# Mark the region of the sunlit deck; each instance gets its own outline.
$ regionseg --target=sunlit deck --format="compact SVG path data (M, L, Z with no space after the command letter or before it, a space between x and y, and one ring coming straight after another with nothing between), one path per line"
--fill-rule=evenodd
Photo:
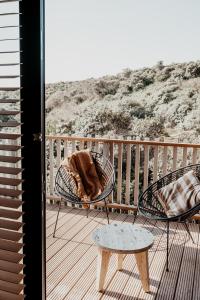
M155 237L154 247L149 250L149 263L151 292L148 294L143 291L139 277L135 260L133 256L129 255L125 257L123 268L122 272L116 271L116 259L114 255L112 256L105 284L105 290L103 294L96 291L95 285L96 277L96 248L91 239L91 233L98 227L107 223L105 213L92 209L87 219L84 210L74 209L63 207L60 213L56 238L52 237L56 216L56 205L47 207L47 300L78 300L82 299L86 300L113 299L127 300L138 299L183 299L187 300L191 299L195 300L199 299L200 291L200 244L199 225L193 224L190 225L190 230L195 241L194 245L182 226L183 225L177 223L171 224L170 235L170 245L169 272L165 272L166 250L166 236L160 228L164 228L164 224L158 222L154 226L146 222L144 218L138 217L135 222L146 228L152 232ZM111 222L133 222L133 215L110 213L110 218Z

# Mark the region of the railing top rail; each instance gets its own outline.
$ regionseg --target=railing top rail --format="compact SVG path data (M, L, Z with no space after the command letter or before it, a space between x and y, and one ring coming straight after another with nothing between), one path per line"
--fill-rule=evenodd
M84 142L82 141L91 142L109 143L120 144L127 144L138 145L138 144L142 145L161 146L184 147L193 148L200 148L200 144L184 143L165 142L148 140L134 140L116 139L100 138L82 137L76 136L58 135L48 135L46 136L47 140L52 140L77 141Z

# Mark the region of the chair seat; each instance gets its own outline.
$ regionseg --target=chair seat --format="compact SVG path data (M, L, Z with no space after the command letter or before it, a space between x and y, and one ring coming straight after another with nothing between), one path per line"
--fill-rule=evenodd
M172 172L161 178L149 186L142 194L139 199L138 208L140 213L146 217L150 219L165 221L184 221L189 218L190 218L200 210L200 203L190 209L179 215L171 217L168 217L165 212L164 209L160 203L156 192L163 187L178 179L185 174L190 171L193 170L197 178L200 178L200 164L194 164L196 165L192 165L185 167L184 167Z
M103 156L103 154L91 151L92 158L96 166L98 176L104 176L105 180L105 184L104 189L100 195L95 198L90 200L91 201L85 201L83 202L79 196L78 198L77 192L77 188L76 183L73 177L70 172L68 172L66 168L62 165L59 168L56 175L55 180L55 190L56 194L60 196L62 199L75 204L90 204L98 202L103 200L109 196L113 189L115 177L114 176L114 171L113 167L111 163L107 157Z

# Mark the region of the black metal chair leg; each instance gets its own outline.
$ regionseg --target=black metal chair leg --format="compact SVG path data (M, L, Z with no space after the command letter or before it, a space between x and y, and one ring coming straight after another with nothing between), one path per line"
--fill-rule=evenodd
M188 234L192 240L193 243L195 243L193 238L189 230L188 226L186 222L183 223L185 227Z
M109 224L109 214L107 204L106 199L104 199L106 212L108 224Z
M134 212L134 214L133 225L135 223L137 216L137 212L138 211Z
M55 234L57 226L59 214L61 206L61 201L60 199L58 210L56 221L54 230L53 235L54 238L55 236Z
M167 220L167 253L166 266L166 270L168 273L169 269L168 265L169 253L169 223Z
M88 205L88 207L86 209L86 214L87 218L88 218L90 207L90 205Z

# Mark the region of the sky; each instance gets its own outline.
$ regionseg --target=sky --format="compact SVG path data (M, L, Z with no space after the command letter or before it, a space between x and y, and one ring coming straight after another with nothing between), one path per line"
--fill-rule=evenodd
M185 62L193 60L198 60L200 55L200 21L199 17L200 11L200 0L55 0L46 0L46 81L48 82L81 80L93 77L98 77L109 74L116 74L126 68L130 68L134 69L154 65L161 60L166 64L174 62Z

